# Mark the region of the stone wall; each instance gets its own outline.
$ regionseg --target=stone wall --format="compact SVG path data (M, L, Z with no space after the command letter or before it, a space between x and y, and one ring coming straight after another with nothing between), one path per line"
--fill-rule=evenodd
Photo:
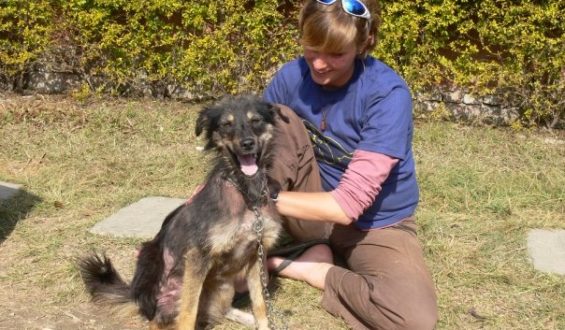
M414 108L418 117L438 117L457 121L479 123L501 126L509 125L519 117L519 107L515 105L504 104L501 97L494 95L483 97L477 97L463 89L446 90L438 89L424 93L414 93ZM0 89L14 90L19 93L30 94L36 93L43 94L57 94L66 93L79 88L85 83L94 88L103 84L103 78L84 78L81 74L68 71L55 72L43 69L37 69L24 74L18 81L10 82L0 76ZM119 90L120 94L135 97L167 98L195 102L208 98L181 87L169 84L159 83L153 84L147 83L142 72L139 76L140 83L136 85L121 86Z
M482 97L478 97L468 92L464 89L460 89L442 90L438 89L427 93L416 93L414 97L414 105L416 113L421 117L427 117L431 116L447 118L457 121L482 123L491 125L502 126L509 125L518 119L520 114L518 105L504 103L502 96L495 94Z

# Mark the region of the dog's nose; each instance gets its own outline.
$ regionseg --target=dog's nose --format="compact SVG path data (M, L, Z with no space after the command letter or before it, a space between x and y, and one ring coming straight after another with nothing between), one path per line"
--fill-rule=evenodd
M249 150L253 149L255 145L255 141L251 138L247 138L242 140L241 139L240 146L245 150Z

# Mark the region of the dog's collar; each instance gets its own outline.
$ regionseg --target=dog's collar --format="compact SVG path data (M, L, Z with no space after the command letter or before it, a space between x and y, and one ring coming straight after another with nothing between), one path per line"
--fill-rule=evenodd
M248 193L243 190L240 184L231 178L226 176L224 179L226 184L232 186L238 190L242 195L247 204L249 209L251 210L256 207L260 206L266 203L269 199L267 185L267 181L266 177L261 180L262 184L260 196L254 200L249 200Z

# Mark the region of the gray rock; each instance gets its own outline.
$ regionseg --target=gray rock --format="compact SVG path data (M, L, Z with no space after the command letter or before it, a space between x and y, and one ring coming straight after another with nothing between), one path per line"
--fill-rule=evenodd
M98 223L90 229L91 233L124 237L150 238L154 237L159 230L163 221L168 214L186 201L186 199L171 198L163 197L146 197L121 209L116 213Z
M454 90L446 94L445 98L447 102L458 103L460 103L462 100L462 96L463 94L461 90Z
M553 230L533 229L528 234L527 241L528 251L533 263L534 268L542 272L554 273L558 274L565 275L565 230Z
M481 98L480 101L482 103L485 105L492 106L498 106L502 104L502 102L499 96L495 95L488 95Z
M81 82L80 78L77 74L64 72L31 71L27 79L25 89L33 90L39 93L50 94L62 93L71 89L79 86Z
M437 91L428 91L424 92L416 93L416 95L415 96L417 100L422 101L431 101L438 102L443 101L443 95L441 92Z
M469 94L465 94L463 97L463 104L470 105L479 105L480 103L473 95Z
M0 200L8 200L12 198L21 192L22 185L6 182L0 181Z

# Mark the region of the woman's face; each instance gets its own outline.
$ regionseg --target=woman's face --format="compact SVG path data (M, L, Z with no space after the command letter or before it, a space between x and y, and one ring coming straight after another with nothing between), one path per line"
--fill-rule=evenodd
M337 53L330 53L316 50L315 48L304 46L304 57L309 67L313 81L322 86L330 88L335 88L344 86L352 76L354 71L354 63L357 53L357 48L353 46L347 49L346 51Z

